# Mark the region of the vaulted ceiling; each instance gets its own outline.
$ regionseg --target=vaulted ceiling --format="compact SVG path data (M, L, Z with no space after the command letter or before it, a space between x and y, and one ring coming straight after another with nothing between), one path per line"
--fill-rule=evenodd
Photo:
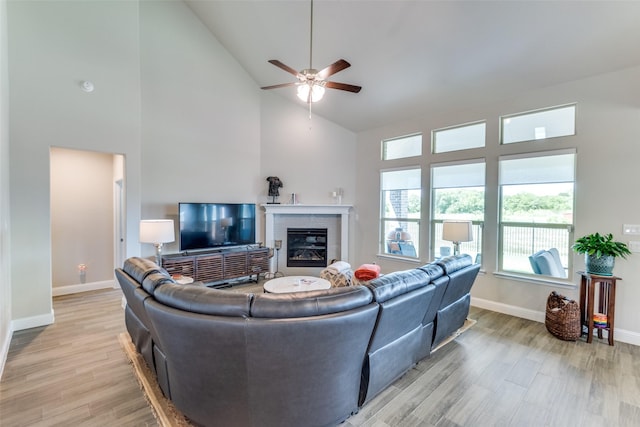
M330 80L363 86L358 94L328 89L323 100L312 105L314 112L348 129L359 131L447 110L457 110L515 96L519 93L640 64L640 1L486 1L314 0L312 68L321 69L341 58L351 63L351 67L332 76ZM298 71L310 67L310 0L246 0L240 1L184 0L222 44L256 82L258 87L295 81L295 77L266 62L275 58ZM271 90L276 94L305 106L296 96L294 87Z

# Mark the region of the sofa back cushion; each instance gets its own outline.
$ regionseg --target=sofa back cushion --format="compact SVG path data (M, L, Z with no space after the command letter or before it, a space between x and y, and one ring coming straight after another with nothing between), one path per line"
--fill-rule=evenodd
M436 263L442 267L444 271L444 274L450 275L452 273L456 271L464 268L473 264L472 259L470 255L466 254L457 255L446 257L439 260Z
M245 317L249 316L250 310L250 303L254 294L238 293L215 289L202 286L187 286L174 283L164 283L155 288L154 296L157 301L167 306L190 312L209 315L226 316Z
M147 259L142 258L138 257L133 257L126 259L123 266L123 270L139 283L142 284L144 280L149 274L154 273L161 273L168 274L163 269L153 262Z
M423 320L423 325L427 325L435 321L438 310L441 308L443 298L446 290L449 283L449 276L441 276L430 283L435 287L434 294L429 306L426 311L425 316Z
M429 283L430 279L429 275L421 269L411 269L410 270L393 272L366 282L366 286L372 291L376 302L381 303L398 296L412 291L425 286Z
M315 316L342 312L364 306L372 302L372 294L368 289L362 286L350 286L316 291L276 294L274 293L256 294L251 305L251 316L258 318L290 318Z
M167 283L175 283L175 281L167 274L159 272L152 272L146 276L142 283L142 286L145 291L152 295L155 293L155 289L160 285Z
M449 283L448 283L440 305L441 309L457 301L465 295L470 293L470 290L475 280L480 269L480 264L472 264L461 269L454 271L448 275L449 277Z
M420 267L418 267L418 269L426 273L429 277L429 281L433 281L443 276L444 274L444 268L436 263L431 263Z

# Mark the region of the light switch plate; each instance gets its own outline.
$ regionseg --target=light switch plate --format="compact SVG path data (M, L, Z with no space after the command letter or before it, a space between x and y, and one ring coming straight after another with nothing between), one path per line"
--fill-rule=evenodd
M629 250L632 252L640 253L640 241L630 241L628 245L629 246Z
M623 224L623 234L628 235L640 235L640 225L627 224Z

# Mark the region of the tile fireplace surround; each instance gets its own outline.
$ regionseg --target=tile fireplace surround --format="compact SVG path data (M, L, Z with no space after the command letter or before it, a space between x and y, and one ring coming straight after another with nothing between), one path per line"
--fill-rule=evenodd
M277 230L276 223L279 216L295 216L305 220L305 215L310 220L315 217L328 217L337 218L339 229L340 242L339 253L335 254L335 258L345 260L349 260L349 216L352 205L325 204L321 205L305 204L263 204L261 205L265 212L265 245L268 247L274 247L274 239L283 240L283 245L287 235L277 235ZM270 271L275 271L275 257L271 259L270 267Z

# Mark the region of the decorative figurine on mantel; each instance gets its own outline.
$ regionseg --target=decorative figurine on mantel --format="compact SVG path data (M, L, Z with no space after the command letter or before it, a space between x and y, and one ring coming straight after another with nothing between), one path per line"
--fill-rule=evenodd
M272 201L267 204L279 204L279 202L276 202L276 198L279 197L279 188L283 188L283 183L277 176L271 176L266 179L269 183L268 196L272 198Z

